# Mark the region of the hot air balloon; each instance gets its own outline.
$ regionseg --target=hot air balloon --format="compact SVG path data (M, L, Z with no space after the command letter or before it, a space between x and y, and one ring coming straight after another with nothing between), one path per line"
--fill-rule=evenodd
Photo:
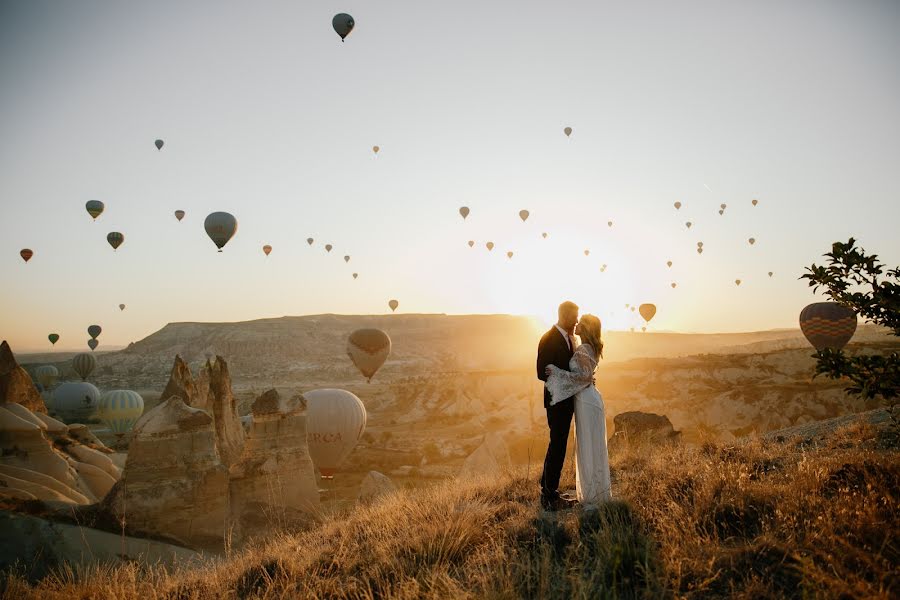
M175 210L174 214L176 218L179 222L183 219L185 215L185 211L183 210Z
M350 260L350 256L348 255L343 256L345 263L348 263Z
M103 202L98 200L90 200L86 203L85 207L87 211L92 218L94 220L104 212L105 206Z
M720 209L724 210L728 206L724 203L720 204Z
M72 362L73 369L84 381L93 372L97 365L96 357L90 353L79 353L73 357Z
M771 272L768 272L768 276L771 278L773 276L773 272L769 271Z
M119 304L120 311L124 311L124 310L126 306L125 304Z
M467 242L467 243L470 248L474 246L475 242L472 240L471 240Z
M494 243L492 242L487 242L486 245L487 249L491 252L494 247Z
M55 366L51 365L43 365L36 368L34 372L37 380L44 390L49 389L52 385L56 383L59 373Z
M326 244L324 248L329 254L333 247L331 244Z
M87 344L92 351L93 351L98 347L99 343L97 339L92 338L87 341Z
M307 238L307 242L310 246L314 243L314 239L312 238Z
M52 345L56 345L55 344L59 339L60 338L59 334L55 333L52 333L48 335L48 339Z
M697 242L697 246L701 248L702 248L704 244L702 243L704 242L701 241Z
M689 230L692 226L692 222L689 221L685 223L686 226Z
M635 312L636 308L635 306L631 306L630 310L632 311L630 312Z
M676 288L677 284L676 282L673 282L670 284L673 289Z
M548 236L549 235L545 232L543 233L542 234L542 238L546 239Z
M372 147L372 149L374 154L377 155L380 150L380 147L376 145Z
M123 234L119 232L110 232L107 236L107 240L111 247L115 250L123 243L125 238Z
M751 202L753 206L755 206L757 205L759 201L757 199L753 199Z
M610 227L610 229L613 225L613 221L608 221L608 227Z
M353 279L357 279L358 275L358 273L353 273L352 275Z
M204 227L207 234L217 247L220 253L222 249L235 234L238 227L238 223L235 217L229 213L225 212L213 212L207 216L204 222Z
M94 416L101 396L100 391L92 384L83 381L81 382L66 382L58 386L52 394L53 411L66 423L86 422Z
M674 203L674 207L678 210L681 208L682 204L679 200Z
M646 330L646 326L642 326L641 329L642 332L645 332Z
M819 351L829 348L835 350L841 350L850 340L854 335L857 325L857 316L852 309L834 302L818 302L806 306L800 313L799 321L801 330L811 345Z
M271 253L272 249L272 246L267 244L262 247L263 253L267 256Z
M748 239L748 241L750 245L754 245L756 240L754 240L756 239L752 237Z
M721 215L724 215L724 209L721 209L717 212Z
M507 253L507 257L510 259L512 258L514 253L512 251L508 251Z
M528 218L530 214L528 210L520 210L518 214L519 214L520 218L523 222L527 221Z
M584 250L584 255L587 256L589 256L590 252L589 248Z
M564 133L568 138L572 133L572 128L567 126L567 127L564 128Z
M392 312L396 311L399 305L398 301L394 299L391 299L388 304Z
M649 323L656 313L656 306L653 304L646 303L648 304L641 304L639 307L639 311L644 320Z
M347 353L353 363L366 378L369 382L389 355L391 350L391 340L387 333L379 329L371 328L357 329L348 337L347 348Z
M354 19L349 14L343 13L339 13L333 17L332 25L335 31L340 37L342 41L351 33L355 25Z
M20 251L20 255L23 260L27 263L32 257L34 253L31 249L25 248Z
M463 206L459 208L459 213L463 218L465 220L469 214L470 210L467 206Z
M142 396L136 392L129 390L111 390L102 394L97 407L97 417L109 428L111 432L120 436L128 432L143 413L144 403Z
M704 253L703 252L703 248L702 247L698 247L697 249L697 253L700 254Z
M102 330L101 326L97 325L92 325L87 328L87 332L88 332L91 338L97 338L101 334Z
M736 279L735 282L736 285L739 286L741 285L741 281L740 279Z
M667 267L671 267L673 263L672 261L667 261Z
M164 141L161 139L156 139L154 143L158 151L160 151L164 144Z
M362 435L366 424L366 411L361 399L349 392L342 389L315 389L303 394L307 404L306 418L307 428L307 440L310 456L323 478L332 479L334 474L342 462L351 452Z

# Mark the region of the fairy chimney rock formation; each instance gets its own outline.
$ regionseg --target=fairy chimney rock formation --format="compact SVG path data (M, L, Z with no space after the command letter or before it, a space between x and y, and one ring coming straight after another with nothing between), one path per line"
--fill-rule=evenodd
M189 367L180 355L176 355L169 380L160 398L166 400L173 396L181 398L186 405L198 408L205 408L205 397L204 402L200 402L199 394Z
M217 356L215 361L209 368L209 386L211 405L207 408L212 414L214 419L218 451L222 463L228 468L240 458L244 442L243 430L237 410L236 401L232 392L231 380L227 363L221 356Z
M230 468L231 484L230 494L232 518L241 537L248 538L255 532L263 532L270 529L273 519L282 524L301 522L309 519L309 514L318 508L319 500L314 468L306 443L306 402L301 394L285 400L273 388L260 396L252 405L252 416L240 459Z
M166 537L196 548L220 548L224 538L228 513L228 471L219 458L216 445L216 429L214 419L202 410L187 406L180 397L173 396L144 415L135 427L122 480L107 497L105 505L117 519L123 519L127 527L134 531Z
M33 412L47 413L47 408L34 383L29 375L17 362L8 343L4 340L0 345L0 404L13 403L21 405Z

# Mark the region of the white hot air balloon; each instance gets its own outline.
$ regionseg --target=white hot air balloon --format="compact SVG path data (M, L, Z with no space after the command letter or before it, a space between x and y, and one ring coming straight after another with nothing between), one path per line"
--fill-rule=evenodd
M35 368L35 377L43 389L46 390L53 386L56 382L59 375L58 371L54 365L43 365Z
M307 442L310 454L323 479L331 479L342 462L353 450L364 431L367 417L365 407L360 399L348 391L337 389L316 389L303 394L307 402Z
M112 390L102 394L98 407L98 417L114 434L121 435L131 430L133 426L143 413L144 403L142 396L136 392L129 390Z
M366 378L369 382L388 357L391 350L391 340L387 333L379 329L371 328L357 329L348 337L347 348L347 353L353 363Z
M53 393L53 411L66 423L85 422L93 417L96 412L101 395L98 389L92 384L83 381L81 382L66 382L57 387Z

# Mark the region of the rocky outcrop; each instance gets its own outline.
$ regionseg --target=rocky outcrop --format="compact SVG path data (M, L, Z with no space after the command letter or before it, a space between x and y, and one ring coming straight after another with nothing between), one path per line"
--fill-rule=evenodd
M160 396L161 399L165 400L175 396L179 397L186 405L198 408L205 408L205 402L199 402L199 394L189 367L180 355L176 355L168 383Z
M377 471L369 471L361 483L357 501L364 504L373 502L377 499L395 492L397 488L390 478L383 474Z
M239 460L230 467L230 492L231 512L236 534L244 539L252 537L253 532L269 532L273 525L282 526L308 521L310 513L318 508L319 500L314 468L306 444L306 402L301 394L287 400L283 398L272 388L254 402L247 434Z
M610 451L617 451L628 445L632 446L650 444L671 443L680 441L681 432L675 430L670 420L666 416L638 411L631 411L618 414L614 418L614 435L609 441Z
M214 419L218 452L222 463L228 468L240 458L244 442L244 435L232 390L231 379L226 361L221 356L217 356L215 362L210 366L209 373L210 382L209 388L211 404L208 408Z
M461 471L462 476L485 476L496 475L509 468L511 464L508 448L502 438L496 434L487 434L481 443L464 462Z
M43 399L34 384L30 376L17 362L8 343L4 340L0 345L0 406L4 403L13 403L21 405L33 412L47 413L47 409Z
M199 548L220 548L226 535L229 510L228 471L221 461L216 448L216 430L213 418L203 410L187 406L181 398L174 396L143 415L135 427L122 480L105 499L104 508L124 524L129 531L141 532L179 541L186 545Z

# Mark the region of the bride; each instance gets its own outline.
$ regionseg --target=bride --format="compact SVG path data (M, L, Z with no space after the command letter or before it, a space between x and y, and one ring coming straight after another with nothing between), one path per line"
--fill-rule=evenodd
M575 395L576 491L577 500L587 509L612 498L606 435L605 413L603 399L593 383L593 374L602 355L601 323L598 317L585 313L578 323L575 330L582 342L573 355L567 371L550 364L546 369L547 379L545 384L552 396L551 406Z

